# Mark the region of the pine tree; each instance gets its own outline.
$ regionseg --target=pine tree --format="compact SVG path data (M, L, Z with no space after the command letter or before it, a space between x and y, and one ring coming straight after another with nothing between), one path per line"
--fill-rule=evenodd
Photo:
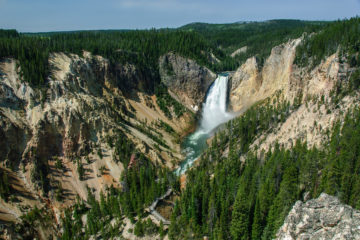
M243 240L250 239L249 228L250 223L249 220L249 208L247 202L247 198L245 193L243 187L240 187L237 193L237 194L234 205L232 215L232 219L230 229L231 235L234 240Z
M254 218L252 226L252 234L251 232L252 239L260 239L262 234L263 224L263 220L261 215L259 198L256 199L254 214Z

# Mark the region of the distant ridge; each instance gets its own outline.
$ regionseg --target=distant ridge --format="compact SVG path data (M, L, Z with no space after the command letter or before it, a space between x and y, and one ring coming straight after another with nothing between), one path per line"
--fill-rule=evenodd
M322 24L330 22L331 21L313 21L293 19L269 19L271 20L261 21L239 21L232 23L212 23L196 22L190 23L180 27L179 29L188 30L202 31L203 30L220 30L239 29L243 29L270 25L279 27L282 26L286 26L290 24L299 26L307 24L313 24L315 25Z

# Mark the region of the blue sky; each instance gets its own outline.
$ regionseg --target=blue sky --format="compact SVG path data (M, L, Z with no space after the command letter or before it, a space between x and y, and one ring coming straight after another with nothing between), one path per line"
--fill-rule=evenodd
M135 29L171 27L176 27L193 22L226 23L240 21L257 21L273 19L281 19L330 20L353 17L360 14L360 0L253 0L249 1L237 0L58 0L0 0L0 28L14 28L20 31L25 32L76 30L101 29Z

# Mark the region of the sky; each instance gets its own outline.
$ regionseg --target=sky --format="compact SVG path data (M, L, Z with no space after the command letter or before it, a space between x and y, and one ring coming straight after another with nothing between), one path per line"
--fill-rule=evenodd
M9 29L16 29L21 32L34 32L80 30L113 29L147 29L151 28L178 27L193 22L222 23L228 23L240 21L260 21L274 19L330 20L349 18L360 14L360 0L253 0L249 1L241 0L58 0L0 0L0 28Z

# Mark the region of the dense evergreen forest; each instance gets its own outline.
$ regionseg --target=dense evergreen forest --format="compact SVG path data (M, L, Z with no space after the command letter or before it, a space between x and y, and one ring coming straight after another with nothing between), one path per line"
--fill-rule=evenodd
M347 113L343 126L338 122L334 127L330 142L324 149L308 148L306 143L297 142L290 150L281 148L276 142L273 150L259 155L253 151L247 152L248 145L256 134L267 129L271 129L271 125L281 120L272 116L285 116L293 110L288 104L284 103L274 109L269 106L252 108L241 117L227 124L227 130L218 133L212 142L211 146L202 157L198 167L188 171L186 190L181 194L181 199L177 202L172 217L169 233L170 239L192 239L193 234L200 239L202 235L208 236L212 239L272 239L296 200L301 199L307 191L310 198L317 197L320 193L325 192L339 197L345 203L360 209L360 180L359 176L360 166L360 149L358 145L360 138L360 108L355 108ZM229 150L228 156L222 155L227 146ZM243 153L244 161L240 158Z
M211 42L211 44L223 50L226 56L222 63L215 66L216 70L221 71L234 69L244 62L250 57L255 56L257 57L259 63L263 63L270 53L272 48L289 40L301 37L304 32L309 33L317 32L329 24L329 22L292 20L272 20L264 22L251 22L227 24L215 24L197 23L186 25L180 29L197 32L203 36ZM229 55L236 50L243 47L247 47L247 50L233 57Z
M360 18L352 18L346 21L337 21L329 25L317 34L311 34L306 36L304 41L297 49L295 63L301 66L311 65L313 67L319 64L325 57L335 53L338 50L341 58L345 55L350 62L351 66L355 66L359 64L359 57L357 53L360 51L360 41L359 37L360 33Z
M200 64L210 66L207 54L209 52L218 52L199 34L181 31L171 30L127 31L99 31L41 34L35 35L19 34L15 31L3 31L0 32L0 58L12 57L20 61L23 79L35 86L45 86L48 73L48 62L49 54L53 52L60 52L80 54L84 51L88 51L96 55L100 55L110 60L111 64L120 64L129 63L134 64L141 70L153 76L154 83L158 82L159 78L157 68L158 60L160 56L170 51L174 51L181 55L194 59Z
M132 63L147 74L152 73L154 87L159 83L158 68L158 60L160 56L168 52L173 51L185 57L191 58L215 71L234 70L249 57L256 55L261 61L269 54L272 47L293 38L299 37L304 32L313 32L324 26L324 22L311 22L292 20L274 20L269 22L259 23L246 23L228 24L221 27L208 26L202 24L188 25L178 29L174 29L123 31L89 31L28 34L19 33L15 30L0 30L0 58L12 57L20 61L22 78L33 85L42 87L46 86L46 80L49 73L48 64L49 53L60 52L80 54L85 50L109 59L112 64ZM228 56L232 51L243 46L249 46L248 50L234 58ZM221 61L217 62L212 61L211 52Z

